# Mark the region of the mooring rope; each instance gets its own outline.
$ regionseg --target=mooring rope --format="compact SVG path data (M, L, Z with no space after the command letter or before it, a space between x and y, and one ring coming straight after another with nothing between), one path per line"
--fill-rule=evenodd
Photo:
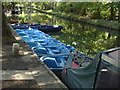
M68 56L70 53L58 54L48 55L50 54L44 54L36 53L37 55L50 56Z

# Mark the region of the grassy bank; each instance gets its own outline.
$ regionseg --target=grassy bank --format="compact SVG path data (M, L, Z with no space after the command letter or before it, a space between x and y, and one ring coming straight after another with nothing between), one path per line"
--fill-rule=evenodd
M64 19L74 20L79 22L86 23L92 25L99 26L111 29L118 30L118 28L120 25L119 23L118 25L118 21L111 21L100 19L93 19L87 18L72 14L71 13L69 14L58 12L49 11L45 11L37 10L38 11L42 13L53 15L58 16L56 17L66 18ZM33 9L35 10L37 9Z

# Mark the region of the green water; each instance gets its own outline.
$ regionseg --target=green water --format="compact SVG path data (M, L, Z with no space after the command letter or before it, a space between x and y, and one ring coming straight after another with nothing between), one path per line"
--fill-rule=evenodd
M22 15L20 16L22 17L18 18L20 22L31 21L33 21L39 23L48 23L52 25L59 25L64 26L64 27L61 32L55 33L49 33L50 36L55 38L68 45L74 46L76 49L90 56L95 56L96 53L102 50L106 50L112 48L117 47L118 45L117 41L119 38L117 34L117 31L112 30L98 27L94 27L86 24L82 24L78 22L68 20L60 18L57 18L57 17L44 14L37 13L31 14L26 13L28 14L26 15Z

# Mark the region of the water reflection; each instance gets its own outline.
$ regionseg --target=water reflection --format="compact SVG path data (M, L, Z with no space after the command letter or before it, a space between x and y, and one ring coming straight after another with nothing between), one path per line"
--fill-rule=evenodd
M56 35L50 34L50 35L58 40L60 40L60 41L65 43L65 44L73 46L78 50L90 56L93 56L98 52L102 50L104 50L116 47L118 46L117 40L119 39L117 33L117 31L113 31L108 29L95 27L87 25L72 21L59 18L58 18L54 16L46 15L39 13L35 13L33 14L25 15L25 17L17 18L21 21L19 22L32 21L39 23L43 22L48 23L52 25L59 25L64 26L64 28L60 34L60 32L55 34ZM32 16L29 16L30 15Z

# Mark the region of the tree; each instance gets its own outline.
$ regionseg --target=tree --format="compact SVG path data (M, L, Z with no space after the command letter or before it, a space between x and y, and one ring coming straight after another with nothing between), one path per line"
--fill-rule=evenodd
M16 41L11 31L11 29L7 22L7 19L5 15L3 9L2 12L2 40L3 44L6 43L6 44L10 44L14 42L16 42Z

